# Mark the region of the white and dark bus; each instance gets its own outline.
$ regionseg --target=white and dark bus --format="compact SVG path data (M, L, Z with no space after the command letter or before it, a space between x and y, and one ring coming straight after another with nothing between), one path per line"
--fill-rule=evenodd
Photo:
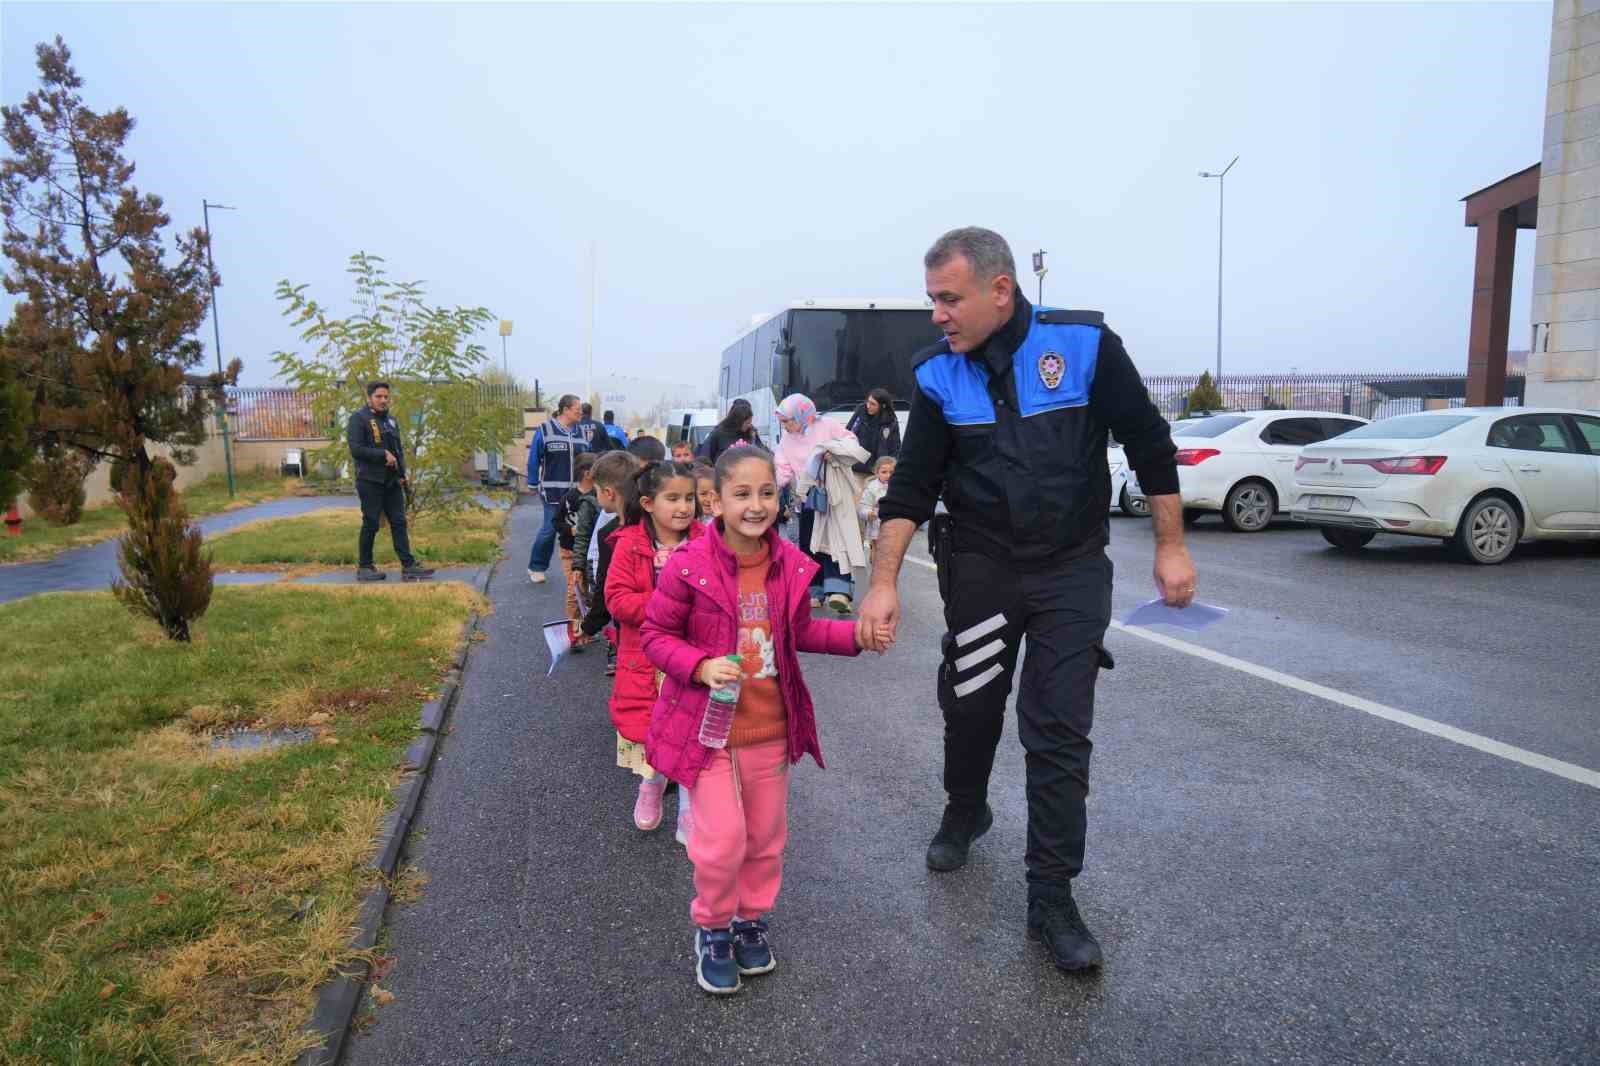
M799 301L774 314L759 317L724 349L718 383L719 409L725 413L731 401L742 397L751 403L759 431L770 446L777 440L776 402L796 391L809 396L823 413L845 421L872 388L886 387L894 398L903 431L914 383L911 364L914 354L940 340L943 332L931 321L931 303L913 300L815 300Z

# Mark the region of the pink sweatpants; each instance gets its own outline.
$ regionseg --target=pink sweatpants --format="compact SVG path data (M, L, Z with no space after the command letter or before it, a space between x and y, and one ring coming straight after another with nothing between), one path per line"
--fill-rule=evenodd
M691 790L692 824L686 851L694 867L695 898L691 905L691 917L696 925L714 929L727 928L735 917L755 920L771 910L779 892L787 830L787 741L782 740L717 751Z

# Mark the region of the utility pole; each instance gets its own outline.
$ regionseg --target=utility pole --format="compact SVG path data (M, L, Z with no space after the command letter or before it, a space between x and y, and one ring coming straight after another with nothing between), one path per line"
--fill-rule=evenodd
M213 321L218 374L223 373L223 359L220 338L220 326L215 293L215 273L212 256L209 220L209 209L237 210L226 205L212 204L203 198L203 213L207 244L208 280L210 288L210 310ZM235 481L227 416L227 403L226 386L219 386L222 395L218 410L218 421L224 448L227 485L230 499L235 496Z
M1041 249L1034 252L1032 256L1033 264L1033 271L1038 279L1038 304L1043 305L1043 280L1049 269L1045 266L1044 258L1047 253Z
M1218 249L1217 300L1216 378L1219 391L1222 371L1222 302L1223 280L1223 231L1225 176L1238 160L1238 155L1219 173L1200 171L1201 178L1216 178L1219 182Z
M595 300L597 245L592 239L589 248L589 272L587 291L587 309L585 338L586 356L586 370L584 402L590 402L593 395L593 343Z

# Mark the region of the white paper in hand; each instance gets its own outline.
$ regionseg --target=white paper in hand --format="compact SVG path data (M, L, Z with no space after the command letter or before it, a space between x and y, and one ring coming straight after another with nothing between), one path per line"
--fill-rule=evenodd
M1172 625L1197 633L1228 615L1228 609L1194 601L1189 606L1180 609L1168 606L1159 597L1139 605L1122 619L1122 624L1130 626Z
M569 623L566 619L545 623L543 629L545 639L551 655L551 664L547 676L552 676L557 665L571 648L571 640Z

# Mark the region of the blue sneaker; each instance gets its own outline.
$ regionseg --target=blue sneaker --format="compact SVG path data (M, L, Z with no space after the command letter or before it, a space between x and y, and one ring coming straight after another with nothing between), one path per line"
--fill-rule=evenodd
M768 974L776 968L776 961L767 939L768 925L763 919L744 921L735 919L732 926L734 941L733 950L739 974L745 976Z
M706 992L717 995L727 995L739 992L742 986L739 967L734 955L734 934L728 929L713 930L697 927L695 942L697 961L696 972L698 985Z

